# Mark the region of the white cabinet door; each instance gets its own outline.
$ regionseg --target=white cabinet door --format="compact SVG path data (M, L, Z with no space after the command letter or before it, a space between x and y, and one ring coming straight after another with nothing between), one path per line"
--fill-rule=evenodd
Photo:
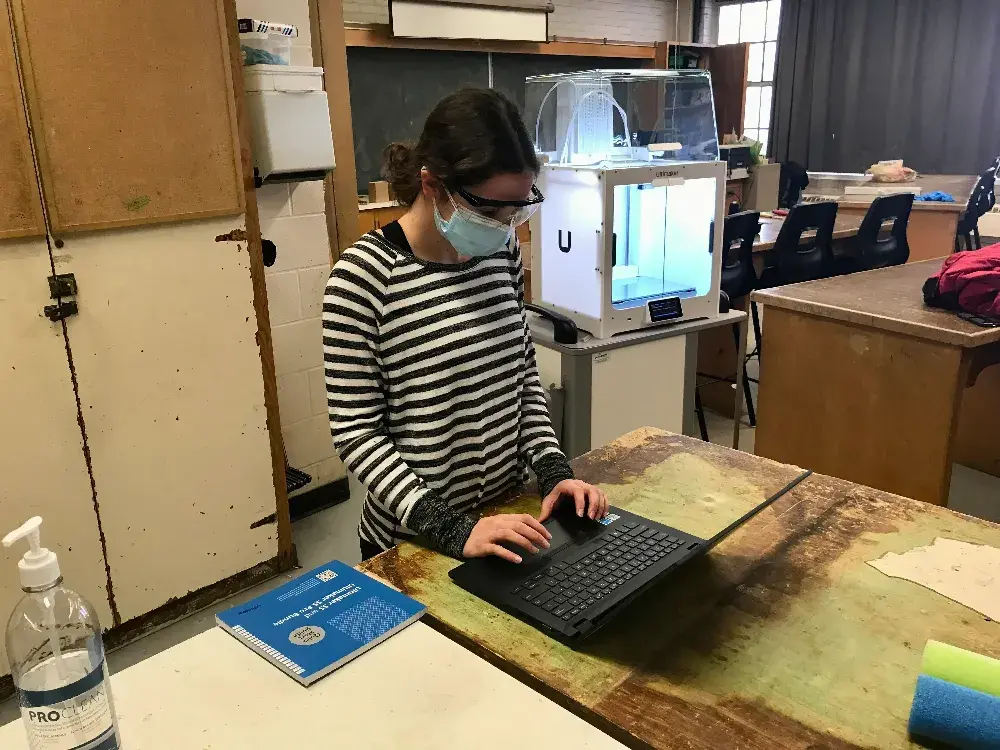
M274 523L251 529L253 523L276 512L271 459L247 242L217 241L216 237L245 227L242 216L69 235L56 257L78 278L80 313L67 321L73 347L117 605L124 621L277 556L277 538ZM322 346L318 330L316 340L302 345Z
M44 239L0 241L0 464L0 536L34 515L44 516L43 543L58 552L66 583L86 596L96 608L103 627L112 626L106 571L91 488L86 466L62 327L44 318L42 308L50 302L46 279L52 273ZM24 550L20 544L17 549L0 549L0 619L6 619L21 595L16 564ZM0 675L10 671L0 642Z

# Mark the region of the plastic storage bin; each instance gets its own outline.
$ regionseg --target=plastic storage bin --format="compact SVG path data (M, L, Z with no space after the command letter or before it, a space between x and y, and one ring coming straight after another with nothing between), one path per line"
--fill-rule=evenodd
M291 55L292 39L298 36L297 28L293 25L248 19L239 19L240 44L243 57L243 65L247 66L263 64L270 65L283 65L287 66L291 64Z

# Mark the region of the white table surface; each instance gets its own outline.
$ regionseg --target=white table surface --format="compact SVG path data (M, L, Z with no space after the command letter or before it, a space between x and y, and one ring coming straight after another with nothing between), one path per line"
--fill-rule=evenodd
M500 749L529 746L558 749L621 750L621 744L422 623L418 622L306 689L217 627L111 676L124 750L258 750L327 748L395 750ZM27 742L19 719L0 728L0 749L27 750Z

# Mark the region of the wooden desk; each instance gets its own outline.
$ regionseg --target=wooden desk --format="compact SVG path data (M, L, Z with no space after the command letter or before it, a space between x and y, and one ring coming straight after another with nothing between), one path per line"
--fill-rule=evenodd
M1000 329L980 328L959 319L953 313L924 307L920 287L939 268L941 259L757 292L752 297L765 307L765 354L762 358L755 449L759 455L808 466L825 473L941 505L946 504L953 460L1000 476L1000 441L996 437L996 418L1000 411L1000 367L985 368L1000 362Z
M522 745L528 727L533 741L547 748L578 747L594 750L623 750L621 745L419 622L306 689L216 627L129 668L110 678L124 747L139 750L273 750L277 748L375 750L464 750L468 749L501 750ZM28 750L25 733L20 719L0 728L0 746L8 750Z
M737 371L733 365L739 361L733 337L725 330L705 331L698 339L697 372L710 378L720 378L735 379ZM741 392L738 407L734 397L737 393L730 383L723 381L704 385L699 389L704 406L722 415L735 418L736 412L742 417L743 401ZM761 229L753 246L755 265L758 275L763 271L765 254L773 249L784 218L780 217L761 217ZM838 216L835 223L833 237L836 254L847 254L851 252L848 241L856 235L862 218L852 216L844 217ZM734 300L733 309L746 310L747 299ZM802 237L807 239L816 233L807 231Z
M925 640L934 638L1000 657L1000 625L919 585L886 577L865 563L889 551L902 551L931 542L937 535L1000 546L1000 526L829 477L816 475L805 481L718 546L711 554L685 568L639 599L575 652L458 588L446 575L458 562L407 543L362 565L428 605L431 624L631 747L646 748L730 749L907 747L906 723ZM799 469L692 439L655 431L634 432L573 462L579 477L600 484L615 505L704 536L713 534L798 475ZM537 512L539 498L524 496L505 509Z
M978 180L978 176L958 175L923 175L905 186L920 186L923 194L939 191L950 193L955 199L955 203L914 201L907 228L907 237L910 248L910 261L915 262L942 256L953 251L957 224L967 207L970 196ZM838 201L838 217L852 217L861 221L874 198L866 196L848 196L844 194L844 187L856 183L840 180L823 180L812 178L803 195L827 196Z

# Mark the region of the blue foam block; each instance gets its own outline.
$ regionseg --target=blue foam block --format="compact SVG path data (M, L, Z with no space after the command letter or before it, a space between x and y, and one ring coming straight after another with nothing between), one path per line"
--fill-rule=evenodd
M926 675L919 675L909 721L909 732L913 736L951 745L962 750L997 750L1000 746L1000 698L993 696Z

